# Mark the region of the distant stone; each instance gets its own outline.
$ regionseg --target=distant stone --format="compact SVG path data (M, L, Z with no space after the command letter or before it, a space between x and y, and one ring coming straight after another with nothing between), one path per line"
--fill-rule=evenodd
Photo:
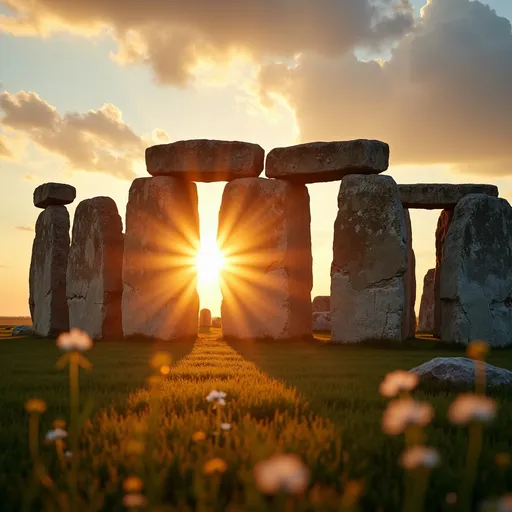
M313 332L331 332L331 313L327 311L321 312L313 312Z
M45 337L57 337L61 332L69 331L69 317L66 296L66 274L70 240L69 233L70 223L68 211L65 206L49 205L37 218L29 276L29 303L34 332L38 335Z
M221 328L222 326L222 321L220 317L213 317L211 326L215 328Z
M267 155L265 167L266 176L270 178L278 178L296 181L302 183L337 181L350 174L378 174L388 169L389 161L389 145L377 140L358 139L360 140L328 142L314 142L274 149Z
M15 326L12 330L12 336L21 336L32 335L33 331L32 327L25 325L18 325L20 326Z
M317 296L313 299L312 304L312 308L313 312L326 312L326 311L330 312L330 296Z
M423 382L442 382L455 385L470 386L474 386L475 374L475 365L472 359L464 357L437 357L425 363L410 370L410 372L418 375ZM485 362L486 384L489 386L512 385L512 371L494 366Z
M416 289L416 260L413 248L413 240L411 220L409 210L404 208L404 213L406 224L407 261L407 270L404 276L404 288L406 300L406 308L404 312L404 322L403 326L404 330L403 335L404 339L409 338L414 338L416 333L416 316L415 311Z
M256 177L260 175L264 164L264 150L257 144L235 141L225 141L200 139L180 141L168 144L157 145L147 148L145 154L148 173L154 176L171 176L199 182L208 182L229 181L237 178Z
M420 305L419 320L419 331L426 333L433 333L434 329L434 309L435 295L434 291L435 275L436 269L434 268L428 270L424 278L422 296Z
M122 338L122 319L121 315L123 244L122 221L114 201L108 197L97 197L80 202L76 210L73 224L72 241L68 260L67 277L67 296L69 311L70 327L84 330L95 340L107 339L114 340Z
M409 208L434 209L453 209L462 198L470 194L484 194L495 197L498 197L498 189L496 185L482 184L441 184L429 183L427 184L405 184L399 185L400 196L404 207Z
M43 209L51 205L66 205L72 203L76 197L76 188L68 184L54 183L50 182L41 185L36 188L33 195L33 201L35 206Z
M331 268L331 303L332 341L342 343L353 343L382 340L399 341L403 340L406 304L404 277L406 273L408 252L405 216L395 181L389 176L369 175L350 175L342 179L338 200L339 209L334 228L333 261Z
M512 344L512 208L506 200L481 194L475 194L464 197L455 208L453 218L444 243L440 296L441 300L441 339L465 344L477 339L485 341L494 347L508 346Z
M212 320L211 311L208 309L201 309L199 317L199 323L200 327L208 327L212 326Z

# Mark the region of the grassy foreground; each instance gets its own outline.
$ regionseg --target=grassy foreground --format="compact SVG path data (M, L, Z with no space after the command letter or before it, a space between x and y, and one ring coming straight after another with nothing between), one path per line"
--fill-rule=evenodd
M144 493L151 504L168 505L158 510L255 510L340 510L364 487L359 510L401 510L403 472L397 461L404 444L402 438L391 438L381 433L380 422L386 401L378 395L378 385L386 373L397 368L408 369L437 355L463 355L452 352L444 354L437 348L382 349L324 346L320 343L278 344L235 343L230 346L219 340L220 332L202 334L192 350L191 344L165 345L176 363L167 376L148 382L151 371L148 363L158 347L140 343L98 343L88 355L95 368L81 375L82 401L94 396L94 411L83 427L79 479L82 504L80 510L124 510L122 483L128 474L138 475L144 482ZM2 339L0 343L0 510L17 511L30 504L26 510L74 510L66 501L67 482L53 445L43 445L40 452L58 491L49 491L33 483L28 446L27 414L22 409L26 399L37 396L49 404L42 418L42 436L56 417L67 417L67 375L53 366L60 353L51 341L23 339L15 340ZM445 413L455 393L432 387L415 392L416 397L433 403L437 414L427 431L429 443L440 451L443 465L433 472L425 510L460 510L446 501L447 493L457 492L465 462L467 435L465 429L449 425ZM512 472L504 454L511 452L512 395L498 390L499 417L486 432L476 488L475 502L512 490ZM312 483L306 495L285 501L263 497L255 488L253 469L256 463L280 451L298 453L311 471ZM226 407L215 410L204 398L213 388L227 393ZM512 370L512 351L491 352L490 362ZM230 430L219 430L219 422L231 424ZM494 462L498 453L501 464Z

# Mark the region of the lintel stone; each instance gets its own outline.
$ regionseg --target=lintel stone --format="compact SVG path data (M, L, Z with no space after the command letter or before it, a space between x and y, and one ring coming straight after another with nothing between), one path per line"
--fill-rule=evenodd
M33 199L34 205L39 208L45 208L51 205L58 206L66 205L72 203L76 197L76 188L67 184L48 182L39 186L34 190Z

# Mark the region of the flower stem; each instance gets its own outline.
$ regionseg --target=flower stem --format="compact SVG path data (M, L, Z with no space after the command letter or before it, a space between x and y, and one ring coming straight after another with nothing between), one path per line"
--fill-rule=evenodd
M471 507L473 494L473 490L477 472L479 458L480 456L483 440L483 426L479 423L474 422L469 424L469 433L468 448L466 462L466 470L464 479L461 486L461 491L459 495L461 498L461 511L471 511Z
M79 352L73 352L70 354L69 365L70 403L70 429L69 433L70 439L70 445L72 453L70 481L70 490L71 510L78 511L79 507L78 492L78 475L79 457L78 434L79 397Z

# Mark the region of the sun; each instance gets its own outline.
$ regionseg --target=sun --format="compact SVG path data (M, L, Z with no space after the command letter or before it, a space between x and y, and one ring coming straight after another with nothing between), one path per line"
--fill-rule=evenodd
M218 247L214 237L209 237L201 240L201 244L198 251L195 259L198 275L198 282L204 284L211 284L219 282L220 274L225 265L225 259Z

